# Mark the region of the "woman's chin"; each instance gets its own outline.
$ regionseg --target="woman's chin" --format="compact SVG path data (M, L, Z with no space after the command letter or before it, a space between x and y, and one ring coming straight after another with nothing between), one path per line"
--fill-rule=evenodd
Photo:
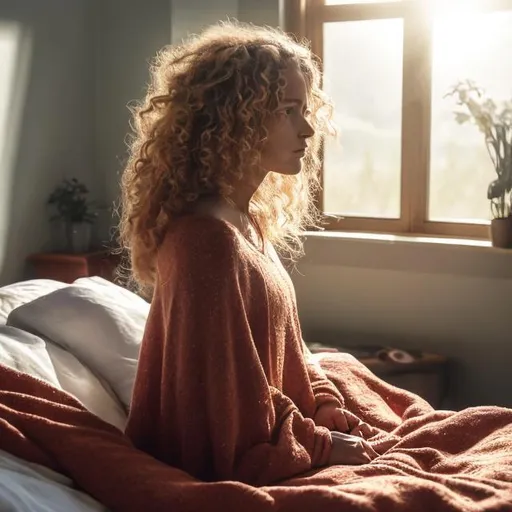
M298 160L298 163L296 163L284 166L279 167L274 169L274 172L284 175L296 175L300 173L302 169L302 162Z

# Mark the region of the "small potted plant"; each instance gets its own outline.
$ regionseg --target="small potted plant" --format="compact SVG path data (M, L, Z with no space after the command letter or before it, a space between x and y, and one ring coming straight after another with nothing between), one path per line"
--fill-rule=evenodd
M508 248L512 248L512 198L511 194L512 186L512 100L504 101L500 106L492 99L486 96L483 90L470 80L458 82L447 95L456 97L458 106L463 108L455 111L455 120L461 124L468 122L473 122L483 134L487 150L492 161L497 177L488 185L487 196L490 201L492 217L491 224L491 237L493 246Z
M52 221L59 220L64 223L66 235L67 249L75 253L81 253L86 252L90 249L91 235L91 227L96 218L96 214L91 209L92 203L87 198L89 191L85 185L81 183L75 178L65 179L58 185L48 198L48 204L55 208L56 213L51 219Z

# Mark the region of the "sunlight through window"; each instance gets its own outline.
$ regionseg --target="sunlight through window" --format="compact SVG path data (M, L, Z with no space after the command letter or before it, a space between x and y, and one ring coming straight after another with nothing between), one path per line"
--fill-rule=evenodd
M16 63L17 51L20 35L18 26L14 25L4 25L0 24L0 67L3 71L0 75L0 161L3 161L7 131L7 124L12 98L12 94L14 86L14 74Z
M512 21L512 11L503 11L484 13L461 7L457 12L453 7L434 18L433 31L432 136L431 143L429 219L453 221L480 222L489 220L491 212L486 194L488 185L494 178L495 172L484 143L484 137L474 124L459 125L454 118L455 102L453 98L445 98L446 93L459 81L471 80L478 84L496 103L512 98L512 66L509 57L512 40L510 28Z
M326 23L324 29L324 53L325 90L333 98L336 111L335 120L340 130L340 143L327 140L324 157L324 208L327 213L385 218L398 218L400 214L400 173L401 141L403 21L398 19ZM350 71L340 74L340 69Z
M19 24L0 22L0 163L0 270L2 266L6 251L6 235L10 220L10 197L12 186L14 167L14 160L18 143L22 109L25 98L24 92L26 87L29 56L27 52L29 46L24 44L23 30ZM30 42L27 37L26 42Z

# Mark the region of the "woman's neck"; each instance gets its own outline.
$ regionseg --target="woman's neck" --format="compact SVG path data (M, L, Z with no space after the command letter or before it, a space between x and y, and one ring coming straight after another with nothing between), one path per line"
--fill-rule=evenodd
M248 213L239 208L237 204L220 196L210 196L198 200L194 208L194 212L199 214L208 215L227 221L236 226L240 231L244 232L246 223L248 219Z
M222 220L228 222L234 226L252 243L258 246L262 245L261 234L257 228L253 224L248 211L242 211L237 204L230 199L226 199L220 196L212 196L199 199L194 208L194 212L201 215L208 215Z

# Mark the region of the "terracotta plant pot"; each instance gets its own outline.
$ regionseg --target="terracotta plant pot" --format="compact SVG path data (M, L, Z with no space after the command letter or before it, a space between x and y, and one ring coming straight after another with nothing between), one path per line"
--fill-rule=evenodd
M506 248L512 248L512 216L504 218L496 218L491 221L491 237L493 247Z

